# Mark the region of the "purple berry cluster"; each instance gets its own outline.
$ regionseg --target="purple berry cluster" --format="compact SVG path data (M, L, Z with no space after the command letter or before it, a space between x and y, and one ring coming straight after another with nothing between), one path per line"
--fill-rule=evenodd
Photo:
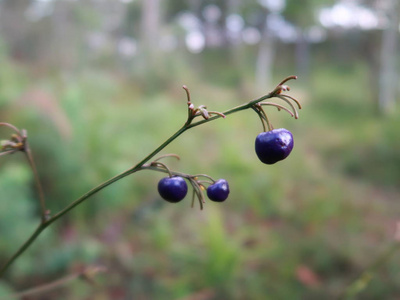
M255 144L255 151L257 156L262 163L270 165L285 159L290 155L294 145L293 135L289 130L282 128L274 129L266 113L262 106L271 106L276 107L279 111L284 110L297 120L298 116L298 111L295 106L301 109L299 101L293 97L285 94L290 88L284 84L289 80L298 78L295 76L289 76L279 83L275 89L268 95L246 105L242 108L252 108L257 114L261 121L263 128L263 132L256 137ZM158 191L162 198L169 202L176 203L184 199L188 191L187 180L194 187L193 198L198 197L201 209L204 202L204 189L208 197L211 201L222 202L226 200L230 192L228 182L224 179L214 180L207 175L200 175L208 178L210 180L198 180L197 176L192 176L180 173L172 173L164 164L158 163L154 164L161 166L168 171L169 177L161 179L158 185ZM185 125L189 126L196 117L201 117L205 120L199 122L205 122L219 116L225 118L225 114L233 112L229 111L223 113L212 111L208 111L206 106L202 105L196 108L191 101L188 87L184 86L183 87L187 94L188 114L188 119ZM277 103L261 100L275 97L287 103L287 107L281 105ZM238 108L233 109L238 111Z
M261 133L256 137L255 144L255 151L260 161L266 164L274 164L279 161L284 160L292 151L294 144L292 133L286 129L280 128ZM188 190L188 185L184 177L171 175L161 179L158 184L158 191L161 197L165 200L172 203L178 203L186 197ZM215 181L209 182L209 185L206 190L207 197L212 201L217 202L224 202L228 197L230 191L228 182L224 179L220 179ZM203 189L205 189L204 184L202 183L196 183Z
M294 146L293 135L289 130L282 128L260 133L256 138L255 143L255 151L260 161L266 164L274 164L279 161L284 160L291 152ZM188 186L185 179L180 176L170 176L161 179L158 184L158 191L161 197L165 200L172 203L178 203L186 197L188 190ZM228 197L230 191L228 182L224 179L219 179L210 183L206 190L207 197L212 201L217 202L224 202ZM199 185L204 188L203 184Z
M158 191L161 197L165 200L172 203L177 203L184 199L188 191L188 187L185 179L179 176L174 176L170 177L166 177L161 179L158 184ZM230 192L228 182L224 179L219 179L213 183L208 186L207 191L207 195L209 199L215 202L222 202L226 200Z

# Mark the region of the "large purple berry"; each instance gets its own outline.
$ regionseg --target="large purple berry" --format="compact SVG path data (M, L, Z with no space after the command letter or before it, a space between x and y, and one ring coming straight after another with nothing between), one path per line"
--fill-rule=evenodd
M173 176L175 177L166 177L161 179L158 184L158 191L161 197L167 201L169 202L176 203L180 201L186 196L188 189L186 181L181 177L177 176Z
M255 143L255 150L258 157L263 163L268 164L273 164L279 161L285 159L289 155L293 148L294 142L292 133L285 129L282 128L278 129L274 129L270 131L260 133L257 137Z
M226 200L230 192L228 182L224 179L218 179L214 184L210 185L207 189L207 195L210 200L218 202L222 202Z

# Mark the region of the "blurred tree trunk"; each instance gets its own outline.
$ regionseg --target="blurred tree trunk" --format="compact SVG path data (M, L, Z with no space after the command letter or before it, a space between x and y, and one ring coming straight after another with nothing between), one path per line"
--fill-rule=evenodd
M275 56L275 38L270 30L268 26L268 14L266 16L262 32L262 38L260 42L259 49L257 57L256 66L256 80L257 88L264 91L266 87L269 88L272 86L272 78L273 64Z
M26 16L26 12L31 2L26 0L4 0L0 2L0 33L1 37L9 47L10 52L13 57L17 59L24 60L29 56L26 45L26 39L27 33L29 26Z
M307 39L302 28L298 28L298 37L296 43L295 51L296 59L296 74L301 77L303 84L308 84L309 80L310 62L310 43Z
M379 73L380 71L379 58L377 54L379 51L379 46L381 42L381 34L380 30L371 30L365 37L363 45L364 52L361 52L364 56L366 62L369 69L368 72L368 87L374 107L374 112L377 113L379 112Z
M141 22L140 47L140 60L138 61L140 69L143 70L144 78L143 86L149 93L157 90L161 83L161 78L160 73L161 69L160 58L160 49L159 45L161 22L161 9L160 0L142 0Z
M47 52L49 52L48 61L49 65L61 68L71 67L76 59L77 45L76 34L77 33L75 29L76 24L71 20L71 3L63 1L56 1L54 4L54 11L51 17L52 29L52 35L49 40L50 48Z
M226 40L229 41L230 62L233 67L235 74L235 85L241 98L245 98L249 97L250 93L250 89L246 85L246 63L245 59L246 57L244 52L243 43L241 40L240 32L229 33L229 29L225 24L225 32ZM226 0L226 10L225 19L230 15L239 15L240 0Z
M381 53L380 60L380 72L379 83L378 108L380 113L388 114L394 107L398 90L397 84L398 80L397 66L398 62L398 54L399 22L400 6L398 0L386 0L386 14L388 18L388 24L382 33Z
M144 62L146 68L152 68L156 67L155 61L157 58L159 51L159 43L161 20L161 13L160 0L143 0L142 3L141 35L141 37L143 54L145 59Z

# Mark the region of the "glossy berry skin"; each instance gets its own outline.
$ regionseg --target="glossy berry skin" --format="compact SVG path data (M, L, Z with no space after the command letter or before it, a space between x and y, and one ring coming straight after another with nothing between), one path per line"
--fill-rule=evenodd
M158 184L158 191L161 197L167 201L172 203L176 203L179 202L186 196L188 189L186 181L181 177L177 176L173 176L175 177L166 177L161 179Z
M273 164L286 158L291 152L294 144L293 137L292 133L284 128L274 129L270 131L260 133L257 137L255 143L255 150L258 157L263 163L268 164Z
M222 202L226 200L230 192L228 182L224 179L218 179L214 184L210 185L207 189L207 195L210 200L217 202Z

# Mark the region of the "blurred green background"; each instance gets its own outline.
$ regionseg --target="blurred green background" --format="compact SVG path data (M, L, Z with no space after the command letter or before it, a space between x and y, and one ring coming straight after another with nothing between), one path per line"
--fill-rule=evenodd
M291 94L303 103L299 121L286 114L267 107L269 117L276 128L284 127L293 132L296 147L286 160L271 166L259 163L254 151L254 139L263 130L257 115L249 110L195 128L185 133L161 153L177 153L182 160L164 160L174 170L192 174L204 173L229 180L231 195L225 203L207 202L203 211L190 207L190 197L175 205L163 202L155 187L164 174L146 171L129 176L98 193L46 230L26 253L19 258L0 281L0 296L44 284L93 265L105 266L108 271L95 277L96 287L79 279L50 292L23 299L331 299L345 291L351 281L392 243L400 212L400 197L399 36L400 5L397 1L235 0L202 1L188 0L0 0L0 120L27 129L49 209L55 213L99 183L134 165L178 129L185 121L187 110L183 84L189 86L195 106L204 104L211 110L222 111L266 94L286 76L296 74L300 79L290 82ZM38 202L32 174L22 154L0 157L0 263L4 263L28 237L39 221ZM400 253L381 263L370 283L361 290L356 299L397 299L400 295ZM1 128L1 139L7 139L11 131Z

